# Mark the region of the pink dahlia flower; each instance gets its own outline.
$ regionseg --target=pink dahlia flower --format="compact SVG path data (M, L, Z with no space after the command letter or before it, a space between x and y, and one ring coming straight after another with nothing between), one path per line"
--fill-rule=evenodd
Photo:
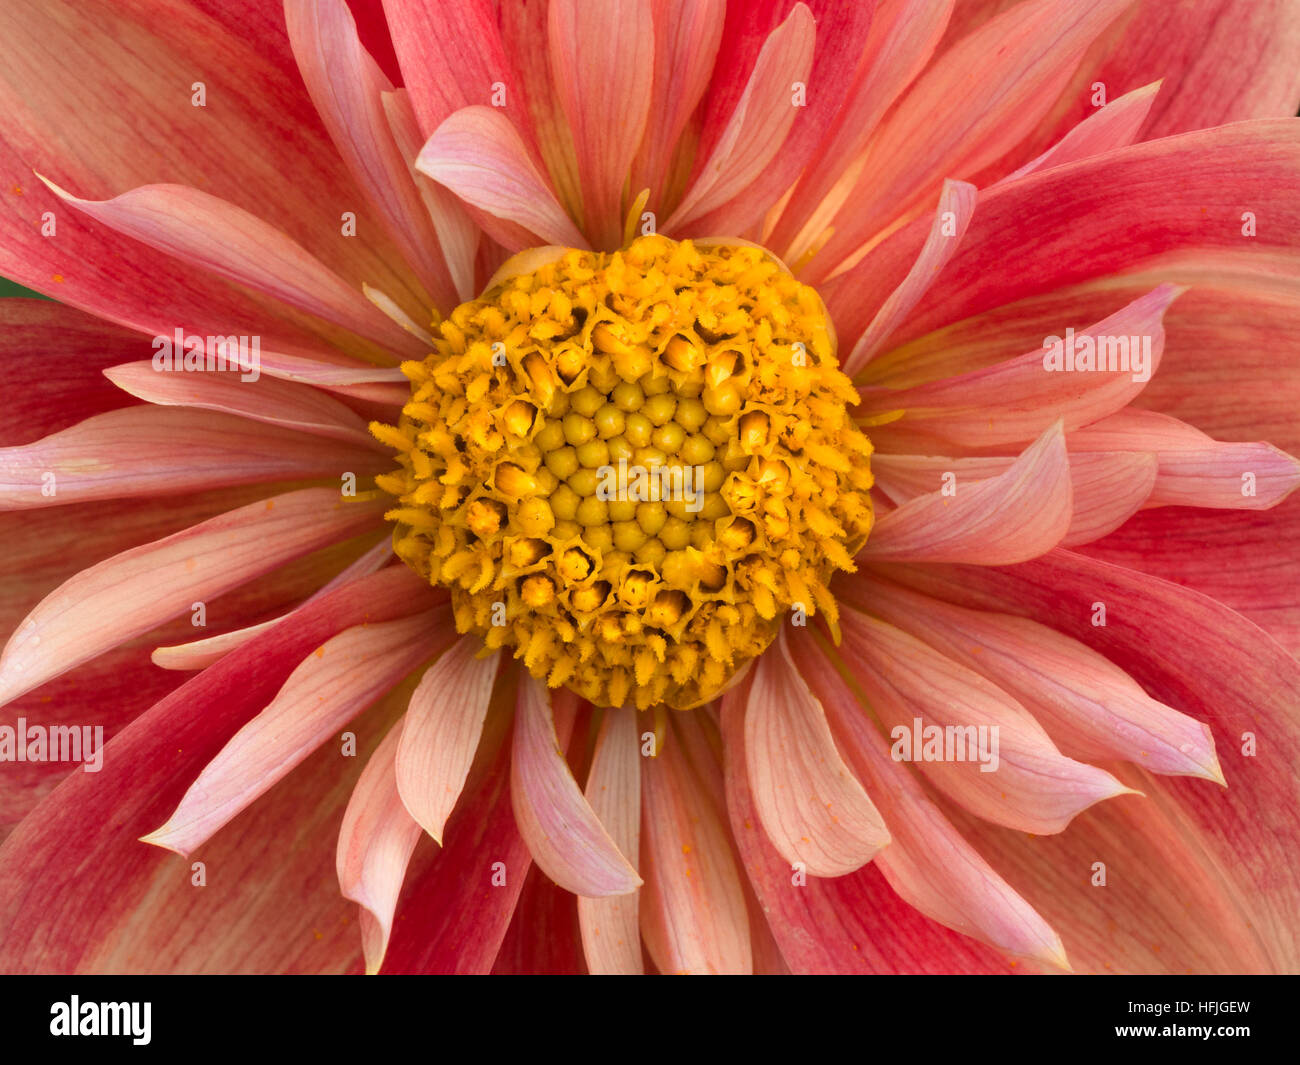
M1296 577L1300 372L1300 21L1288 2L1092 0L458 0L43 3L5 6L0 84L0 274L56 299L3 301L5 610L0 741L0 966L9 971L1194 972L1297 970L1300 950L1296 807L1300 622Z

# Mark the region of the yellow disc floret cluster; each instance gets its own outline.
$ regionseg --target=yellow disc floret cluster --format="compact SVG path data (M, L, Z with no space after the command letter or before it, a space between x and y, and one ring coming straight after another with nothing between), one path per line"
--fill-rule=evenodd
M489 648L510 647L533 675L603 706L693 706L718 694L739 668L768 647L786 611L836 613L827 585L835 569L846 569L871 528L869 442L849 417L857 393L836 365L834 336L820 298L761 249L748 246L700 246L651 235L611 254L562 249L531 253L530 271L508 277L437 324L433 354L402 366L413 390L397 426L373 425L376 437L398 449L400 469L378 480L400 502L390 513L396 554L428 581L449 588L459 631L479 634Z

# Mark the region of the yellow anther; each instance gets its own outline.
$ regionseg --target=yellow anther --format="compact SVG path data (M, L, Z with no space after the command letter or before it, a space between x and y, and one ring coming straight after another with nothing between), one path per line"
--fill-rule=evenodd
M703 356L700 350L686 338L677 333L668 341L663 354L663 361L672 368L681 372L692 372L700 366L703 360Z
M560 563L560 573L568 581L576 582L584 579L591 573L592 563L589 557L580 550L576 549L571 549L563 553Z
M502 526L506 510L505 506L498 501L478 499L470 504L467 513L467 523L472 531L481 538L486 538L497 532Z
M525 437L532 427L536 412L536 408L531 404L521 400L513 403L506 409L504 419L507 429L516 436Z
M574 608L580 611L587 612L595 611L603 605L609 594L611 586L608 582L599 581L592 585L575 589L571 595L571 602Z
M536 481L532 476L517 466L510 464L502 464L496 468L494 482L497 490L508 496L519 498L529 495L536 490Z
M768 415L762 411L752 411L740 417L739 428L742 447L751 452L761 450L767 443L770 424Z
M508 553L508 558L511 565L517 568L525 568L534 564L550 552L550 548L545 540L538 538L512 541Z
M530 607L534 609L540 609L549 605L554 600L554 587L549 578L539 575L534 575L526 579L523 583L521 593L523 601Z

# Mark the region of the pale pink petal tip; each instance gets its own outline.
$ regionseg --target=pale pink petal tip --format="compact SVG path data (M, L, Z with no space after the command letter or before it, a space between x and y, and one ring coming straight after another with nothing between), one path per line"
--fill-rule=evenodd
M564 757L557 738L549 694L541 683L525 675L520 682L515 720L510 792L517 825L536 864L558 885L580 896L599 897L630 894L643 884L641 878L617 846L581 792Z

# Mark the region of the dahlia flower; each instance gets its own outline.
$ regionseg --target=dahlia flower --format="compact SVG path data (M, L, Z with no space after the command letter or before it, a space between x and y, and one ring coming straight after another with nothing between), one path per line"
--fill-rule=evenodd
M1 14L0 137L4 171L0 274L53 299L3 301L5 610L0 963L6 971L584 972L1294 972L1300 951L1296 807L1300 622L1295 566L1300 320L1300 21L1291 2L1090 0L442 0L197 2L46 0Z

